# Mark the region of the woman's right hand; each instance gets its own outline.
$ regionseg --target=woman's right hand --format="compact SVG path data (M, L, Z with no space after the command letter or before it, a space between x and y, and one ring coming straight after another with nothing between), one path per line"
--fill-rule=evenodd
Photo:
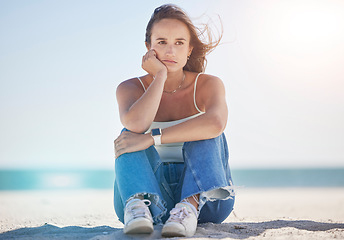
M142 68L147 72L153 76L155 77L158 73L163 73L167 74L167 69L165 65L157 58L157 55L154 49L151 49L143 56L142 61Z
M154 141L150 133L142 134L140 134L128 131L123 131L120 135L114 142L115 158L117 158L121 155L125 153L127 153L139 151L144 150L153 145Z

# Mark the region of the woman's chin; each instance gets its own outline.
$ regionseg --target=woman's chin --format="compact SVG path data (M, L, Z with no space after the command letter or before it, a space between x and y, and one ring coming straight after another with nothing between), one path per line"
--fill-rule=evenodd
M169 65L171 66L166 65L167 71L168 73L177 72L183 69L183 66L178 66L180 65L176 66L178 65L173 66Z

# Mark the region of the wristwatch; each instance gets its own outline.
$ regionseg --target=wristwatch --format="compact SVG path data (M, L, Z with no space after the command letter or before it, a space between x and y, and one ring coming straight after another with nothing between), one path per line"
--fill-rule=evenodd
M155 128L151 130L151 136L153 137L154 141L154 145L161 145L161 137L162 133L160 128Z

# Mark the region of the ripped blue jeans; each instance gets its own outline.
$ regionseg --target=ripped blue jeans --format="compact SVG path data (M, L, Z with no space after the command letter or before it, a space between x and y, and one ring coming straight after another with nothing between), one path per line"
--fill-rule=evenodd
M114 208L119 219L123 224L124 218L124 209L126 201L130 198L139 195L143 195L151 201L150 209L155 224L159 224L163 223L168 219L170 210L179 202L184 199L196 194L200 194L200 202L198 210L199 214L198 222L201 223L207 222L220 223L227 218L233 209L234 201L234 194L230 170L228 163L229 154L225 136L222 132L221 136L211 139L189 142L185 142L183 146L183 151L184 163L164 163L162 162L156 149L152 146L145 150L124 154L118 157L115 161Z

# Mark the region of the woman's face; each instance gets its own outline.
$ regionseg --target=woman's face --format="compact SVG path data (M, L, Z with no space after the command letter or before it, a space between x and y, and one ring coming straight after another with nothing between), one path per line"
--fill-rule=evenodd
M187 58L191 53L193 48L190 45L190 34L186 24L178 20L174 19L163 19L158 22L154 23L151 34L151 45L146 47L149 49L154 49L157 55L157 58L165 64L169 72L177 71L181 69L185 66L187 62Z

